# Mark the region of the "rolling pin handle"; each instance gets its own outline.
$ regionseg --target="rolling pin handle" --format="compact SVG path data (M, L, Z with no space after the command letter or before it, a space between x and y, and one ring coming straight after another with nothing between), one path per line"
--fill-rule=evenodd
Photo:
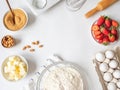
M94 8L85 14L85 17L88 18L93 15L97 12L99 11L97 7Z

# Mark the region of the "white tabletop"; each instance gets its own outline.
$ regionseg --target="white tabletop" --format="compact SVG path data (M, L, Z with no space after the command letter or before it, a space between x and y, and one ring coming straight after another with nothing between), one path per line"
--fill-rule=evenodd
M89 90L102 90L101 85L98 79L98 77L95 71L94 66L92 62L92 58L94 57L95 53L101 50L104 50L108 48L113 47L120 44L120 41L119 41L113 45L107 46L103 46L96 43L93 39L91 35L90 28L91 30L91 24L101 15L107 15L119 21L120 21L120 12L119 14L120 6L120 1L119 1L110 7L105 10L98 13L88 19L85 18L84 15L87 11L93 8L100 0L88 0L80 10L76 12L73 12L67 9L65 2L63 1L55 6L49 10L43 13L38 16L33 15L33 14L27 6L24 0L9 0L11 3L13 8L23 8L28 13L29 19L28 25L23 30L15 32L8 31L4 26L3 23L3 17L6 11L8 11L8 8L5 2L5 0L1 0L0 3L0 32L1 30L0 38L1 38L5 35L9 34L16 38L17 42L17 45L12 48L8 49L3 48L1 44L0 47L0 65L2 65L3 60L8 56L14 54L20 54L22 55L28 60L29 64L29 72L26 78L22 79L21 81L15 82L9 82L4 79L1 73L0 76L0 90L22 90L22 88L33 75L39 69L42 64L44 64L45 59L47 58L54 53L59 55L67 61L70 61L79 64L81 68L83 68L84 71L87 75L88 81L88 85L85 86L89 87ZM36 48L36 50L33 54L28 51L23 51L22 48L25 45L29 44L33 41L35 41L38 40L45 46L43 48L39 49Z

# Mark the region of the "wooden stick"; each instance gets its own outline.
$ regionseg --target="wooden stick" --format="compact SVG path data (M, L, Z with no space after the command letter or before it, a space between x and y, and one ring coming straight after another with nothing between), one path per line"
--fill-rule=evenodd
M85 17L88 18L93 15L99 11L97 7L94 8L85 14Z
M85 14L85 17L88 18L93 15L97 12L101 11L105 9L113 4L119 0L101 0L97 5L96 7L89 11Z
M12 9L8 0L6 0L8 6L13 17L13 22L15 25L14 13L12 10Z

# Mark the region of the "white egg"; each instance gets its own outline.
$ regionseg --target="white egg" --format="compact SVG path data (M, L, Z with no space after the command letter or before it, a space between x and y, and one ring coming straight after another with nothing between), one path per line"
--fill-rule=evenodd
M120 70L116 70L113 72L113 76L118 79L120 78Z
M103 77L105 81L109 82L110 81L113 79L111 73L107 72L108 73L105 73Z
M116 83L110 82L112 83L108 83L107 89L110 90L117 90L117 88L115 84Z
M120 88L120 81L117 82L117 87Z
M104 53L100 52L99 51L96 55L96 60L100 62L103 62L105 60L105 56Z
M114 56L114 52L111 50L107 50L105 53L106 58L112 59Z
M103 62L104 63L101 63L99 67L100 71L105 72L108 70L108 66L107 63Z
M109 64L110 67L113 68L117 68L118 64L119 63L115 60L111 60Z

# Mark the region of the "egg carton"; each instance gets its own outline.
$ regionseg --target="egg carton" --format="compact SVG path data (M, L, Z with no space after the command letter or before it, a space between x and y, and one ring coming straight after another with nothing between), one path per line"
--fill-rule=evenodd
M93 61L93 62L95 66L95 68L99 78L99 80L103 88L103 90L120 90L120 47L116 46L118 47L113 48L115 49L110 49L96 53L95 57Z

